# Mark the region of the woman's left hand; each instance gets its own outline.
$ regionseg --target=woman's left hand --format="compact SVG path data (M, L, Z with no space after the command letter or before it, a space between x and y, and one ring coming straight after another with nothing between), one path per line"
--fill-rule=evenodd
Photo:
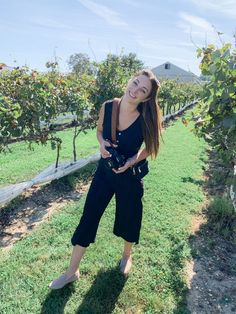
M115 168L111 169L117 174L125 172L128 168L132 166L132 163L130 159L128 159L125 164L125 165L117 169L113 169Z

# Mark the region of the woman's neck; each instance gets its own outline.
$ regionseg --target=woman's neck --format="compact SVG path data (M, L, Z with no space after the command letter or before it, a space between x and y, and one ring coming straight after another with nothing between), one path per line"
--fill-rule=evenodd
M120 111L126 112L128 113L132 113L130 114L137 112L137 110L138 104L134 104L134 103L128 101L128 100L125 96L123 97L122 98L120 104Z

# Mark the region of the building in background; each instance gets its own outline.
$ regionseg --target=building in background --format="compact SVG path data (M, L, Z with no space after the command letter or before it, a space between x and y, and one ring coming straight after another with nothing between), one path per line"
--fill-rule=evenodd
M175 65L170 62L165 62L165 63L158 66L152 69L153 73L156 75L159 80L172 79L176 80L180 82L185 82L194 83L201 82L201 80L198 76L193 73L189 71L187 71Z

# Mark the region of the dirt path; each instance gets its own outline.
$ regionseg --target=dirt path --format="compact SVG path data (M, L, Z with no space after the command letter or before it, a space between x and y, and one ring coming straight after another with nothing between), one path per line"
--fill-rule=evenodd
M14 201L8 206L0 211L0 248L9 249L17 241L21 239L34 229L41 223L46 220L48 220L52 213L69 203L78 200L81 196L81 195L87 191L90 182L88 179L84 185L80 184L73 190L68 186L59 180L44 186L37 186L30 189L23 193L21 197Z
M190 241L192 251L193 259L187 263L186 268L188 287L187 303L190 313L195 314L215 314L222 313L227 314L236 313L236 245L233 244L218 236L212 231L211 231L205 214L200 214L192 218L192 235Z

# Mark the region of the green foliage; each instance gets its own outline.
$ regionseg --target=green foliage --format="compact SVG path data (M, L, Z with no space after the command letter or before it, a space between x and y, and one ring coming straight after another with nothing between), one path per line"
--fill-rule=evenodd
M96 66L99 72L96 78L93 76L95 67L86 55L78 54L71 57L70 62L74 72L67 75L61 74L58 69L58 64L57 60L45 63L49 71L48 73L42 74L27 68L17 69L11 72L7 72L0 76L0 87L1 91L0 98L0 151L6 151L6 146L14 139L22 139L28 142L30 148L32 142L40 143L45 145L50 140L52 149L57 149L57 163L62 140L52 135L55 133L52 121L60 114L69 112L76 116L73 122L74 130L73 141L73 150L74 160L76 160L76 139L80 133L96 126L98 108L94 107L91 100L96 100L100 106L102 102L101 99L106 100L112 97L121 95L123 88L131 74L141 68L142 62L136 59L134 54L119 56L115 56L109 55L107 60Z
M5 124L5 129L8 129L7 137L21 136L29 139L34 137L42 143L43 143L47 140L49 131L47 128L41 129L40 123L43 119L46 123L49 123L51 119L56 117L58 110L57 106L60 101L59 91L58 86L55 85L49 76L39 74L35 71L30 72L27 68L22 68L2 75L0 78L0 86L2 94L10 100L11 106L18 106L17 116L12 127L11 123ZM1 137L6 135L3 133L2 135L3 127L1 123L0 127ZM5 105L1 98L0 106L1 110ZM8 116L7 112L5 112L5 116Z
M44 145L50 140L52 149L57 149L57 154L59 154L61 143L61 139L55 136L55 129L52 122L60 115L66 113L72 113L75 117L72 126L74 126L74 134L72 139L74 160L77 160L76 151L76 139L80 133L96 126L98 111L102 103L109 99L122 96L125 87L129 79L137 72L144 67L143 62L137 58L135 53L115 55L109 54L105 60L96 64L91 62L86 54L76 54L71 56L69 63L72 69L72 73L66 75L59 72L58 64L57 60L45 63L49 73L39 73L26 67L21 69L17 69L11 72L7 72L0 76L0 151L6 151L6 145L15 139L22 139L28 142L31 149L33 142L40 143ZM196 85L181 84L173 81L167 81L162 84L160 96L160 102L164 115L177 110L187 102L194 100L197 96L198 91ZM58 161L59 155L56 156Z
M235 211L231 202L227 197L228 196L224 196L222 197L215 197L211 202L208 208L208 212L209 222L212 228L217 232L224 236L228 237L232 237L236 230L236 215Z
M98 68L95 87L91 94L91 99L97 109L100 107L103 102L109 99L113 99L115 97L121 97L125 87L129 79L138 71L143 68L143 62L137 58L135 53L130 53L127 55L118 55L108 54L106 59L97 65Z
M88 100L89 92L89 88L92 84L92 78L85 74L79 77L71 75L64 75L58 72L58 66L57 62L47 62L47 68L51 70L45 74L41 74L35 71L31 71L27 68L17 69L11 72L3 73L0 77L0 87L1 91L0 98L0 151L6 151L6 146L14 138L20 138L28 142L30 148L32 141L46 145L47 141L51 141L51 145L53 149L58 148L57 152L59 153L61 143L61 139L55 137L52 122L60 113L70 112L76 115L75 123L76 135L81 131L92 127L95 123L94 117L85 117L85 111L89 112L92 105Z
M8 137L12 134L15 136L19 136L21 133L21 128L18 124L18 117L22 114L22 110L19 104L17 103L13 103L11 99L11 98L8 97L1 94L0 95L0 136L2 143L3 144L6 142ZM5 145L2 145L1 146L1 141L0 144L0 152L5 150Z
M232 49L231 44L224 44L221 48L217 48L213 45L197 50L198 56L202 58L200 66L203 75L208 77L209 81L205 84L201 94L201 102L193 114L193 118L198 120L195 125L195 133L205 138L218 152L219 159L222 159L226 166L232 166L236 161L236 86L236 51Z
M162 110L163 116L169 114L173 113L180 109L185 105L195 100L199 97L200 89L201 91L201 86L191 83L182 83L178 82L175 80L163 80L165 81L161 82L161 87L159 95L159 100L160 106Z
M68 64L72 72L73 73L78 76L85 74L88 75L94 75L96 72L96 68L92 61L91 63L89 56L87 54L81 53L77 53L72 55L71 55L69 59Z

